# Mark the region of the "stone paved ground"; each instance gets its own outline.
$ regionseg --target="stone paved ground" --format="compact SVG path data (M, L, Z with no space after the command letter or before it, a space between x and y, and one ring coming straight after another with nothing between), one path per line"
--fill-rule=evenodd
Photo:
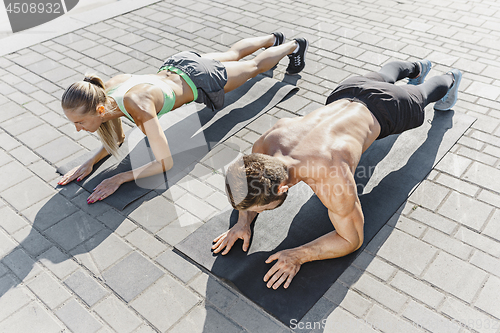
M167 0L106 20L0 57L0 282L0 332L135 332L288 332L291 328L298 332L500 332L500 102L500 4L494 1L354 0L277 1L239 0L226 1L190 0L175 2ZM300 87L299 93L238 133L231 141L247 152L254 140L280 118L293 116L290 112L306 113L320 106L339 81L353 74L363 74L392 59L414 60L426 57L434 63L432 75L438 75L455 66L465 72L456 109L478 119L365 250L300 323L281 324L233 290L172 251L173 246L227 205L223 192L221 175L211 171L208 157L168 192L152 194L121 212L103 203L86 206L87 193L74 184L58 189L55 168L100 144L94 135L77 131L63 116L59 101L64 88L90 70L106 78L121 72L151 73L165 57L188 48L200 52L223 50L240 38L279 31L284 31L288 37L305 36L311 41L306 69L298 80L285 76ZM276 79L283 79L286 60L273 72ZM161 207L160 216L151 215L150 206Z

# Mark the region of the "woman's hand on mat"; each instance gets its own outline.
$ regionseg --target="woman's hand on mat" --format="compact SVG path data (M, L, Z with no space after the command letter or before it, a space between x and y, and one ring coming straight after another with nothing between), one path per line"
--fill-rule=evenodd
M238 239L243 239L243 245L242 247L243 251L247 251L249 246L251 234L251 230L249 225L245 225L238 223L230 229L213 240L214 244L212 247L214 253L218 253L225 248L221 255L227 254Z
M277 261L271 268L264 277L264 282L267 282L267 287L270 288L276 289L284 283L283 287L287 289L292 280L297 273L300 269L302 262L297 252L292 249L280 251L270 256L266 261L266 263L270 263L276 260Z
M104 180L98 185L94 189L92 194L88 197L87 201L88 205L97 201L102 200L110 195L116 191L122 183L118 175L108 178Z
M81 165L73 169L66 173L58 183L60 185L65 185L74 180L76 178L78 182L84 178L91 173L93 168L93 164L90 162L86 162Z

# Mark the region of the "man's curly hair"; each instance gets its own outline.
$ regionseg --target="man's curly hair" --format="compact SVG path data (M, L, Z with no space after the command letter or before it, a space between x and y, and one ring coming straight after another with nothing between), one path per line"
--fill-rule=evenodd
M283 203L287 196L287 192L280 194L278 192L279 186L283 181L287 179L287 170L285 164L276 158L265 154L253 153L255 154L245 155L229 166L226 176L226 192L230 202L234 209L241 210L245 210L256 205L263 206L275 201L281 201L277 207Z

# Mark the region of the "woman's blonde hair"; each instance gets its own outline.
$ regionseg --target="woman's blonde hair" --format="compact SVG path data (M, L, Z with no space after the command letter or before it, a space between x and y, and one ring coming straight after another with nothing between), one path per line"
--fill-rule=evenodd
M100 103L106 107L108 98L106 94L104 82L98 76L91 74L85 74L83 81L78 81L70 85L63 94L61 102L62 108L68 110L75 110L83 106L84 108L83 114L88 114L93 115L97 113L97 107ZM110 121L103 122L98 129L97 132L106 151L114 156L118 156L118 143L119 139L117 133L122 133L121 125L122 127L121 119L117 119L119 120L114 122Z

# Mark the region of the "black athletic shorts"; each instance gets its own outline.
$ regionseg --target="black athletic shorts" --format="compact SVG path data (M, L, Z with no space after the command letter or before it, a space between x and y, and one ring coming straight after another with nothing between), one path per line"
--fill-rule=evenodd
M424 110L425 106L423 97L415 86L406 86L402 87L387 82L377 73L373 72L363 76L357 76L346 79L330 94L326 101L326 105L341 99L346 99L364 104L372 113L378 121L381 127L381 132L377 139L380 139L392 134L398 134L410 129L415 128L423 124L424 118Z

